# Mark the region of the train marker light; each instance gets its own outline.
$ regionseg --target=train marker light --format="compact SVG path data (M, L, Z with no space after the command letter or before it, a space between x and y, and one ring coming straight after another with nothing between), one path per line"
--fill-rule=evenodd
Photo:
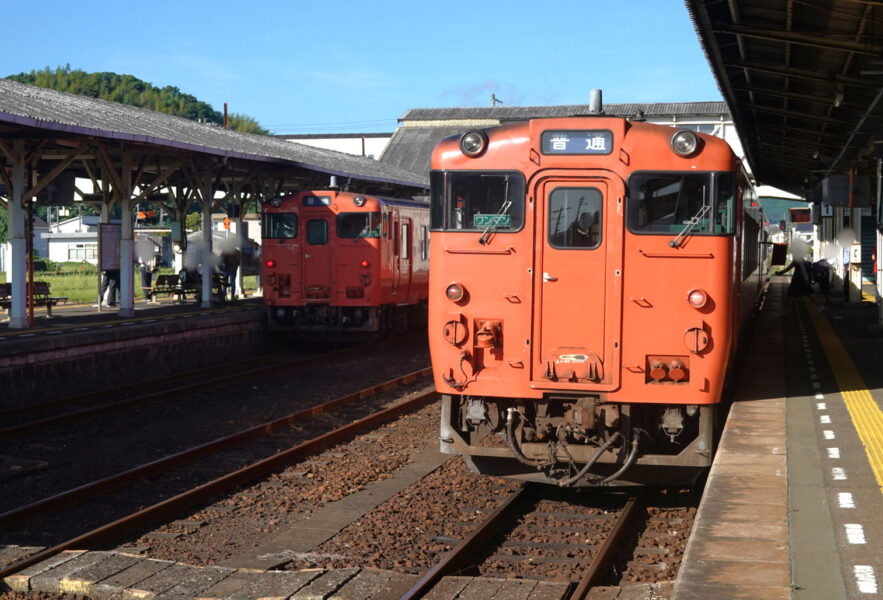
M367 259L363 259L360 264L361 264L362 267L366 268L369 266L369 262Z
M488 144L488 139L486 134L482 131L475 130L464 133L461 137L459 143L459 147L464 154L472 158L479 156L484 152Z
M464 298L465 294L465 290L460 284L456 283L451 283L446 289L445 293L448 299L454 302L458 302Z
M685 157L694 153L699 148L699 139L696 133L691 130L686 130L682 129L675 132L671 137L670 144L675 153Z
M708 300L707 295L705 291L700 289L694 289L689 292L687 298L690 305L694 308L699 309L705 306Z
M276 265L275 260L271 259L267 259L266 264L267 267L270 268L274 268Z

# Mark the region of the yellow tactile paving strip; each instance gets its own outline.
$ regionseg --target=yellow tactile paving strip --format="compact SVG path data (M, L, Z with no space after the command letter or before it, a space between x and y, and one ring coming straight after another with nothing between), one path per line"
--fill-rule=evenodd
M808 312L836 379L840 391L857 432L866 452L877 482L883 493L883 413L871 395L860 374L834 331L825 317L808 307Z

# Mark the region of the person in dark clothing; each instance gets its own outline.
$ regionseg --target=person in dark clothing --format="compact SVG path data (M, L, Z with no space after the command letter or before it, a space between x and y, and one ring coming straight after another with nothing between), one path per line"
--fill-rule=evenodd
M112 270L104 270L100 290L100 295L99 302L104 303L107 295L106 306L113 307L117 305L117 299L119 288L120 272L117 268ZM110 290L108 295L108 289Z
M831 278L832 272L830 264L824 259L822 260L812 263L811 275L814 282L818 283L820 291L825 301L825 306L832 306L831 293Z
M787 292L787 298L796 298L804 296L808 296L812 299L813 288L812 275L812 268L811 264L808 260L792 258L788 266L778 271L777 274L782 275L790 271L794 270Z

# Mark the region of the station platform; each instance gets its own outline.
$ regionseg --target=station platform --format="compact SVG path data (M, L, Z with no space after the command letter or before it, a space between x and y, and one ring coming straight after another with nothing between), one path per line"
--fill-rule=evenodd
M90 304L64 304L53 307L51 317L44 308L36 308L33 328L10 329L8 315L0 314L0 376L5 381L6 393L0 396L0 408L12 408L62 392L67 395L91 391L102 386L110 386L119 381L135 381L180 371L182 355L195 367L219 359L218 352L230 353L230 347L243 352L259 352L266 341L266 316L262 298L254 297L230 302L204 309L192 299L179 303L171 299L152 302L140 300L135 303L133 317L122 317L112 308L99 309Z
M812 300L786 298L787 277L773 277L762 313L754 330L726 424L673 593L672 600L777 599L831 600L881 597L883 569L883 337L877 324L877 307L872 303L845 303L835 296L832 307L821 307Z

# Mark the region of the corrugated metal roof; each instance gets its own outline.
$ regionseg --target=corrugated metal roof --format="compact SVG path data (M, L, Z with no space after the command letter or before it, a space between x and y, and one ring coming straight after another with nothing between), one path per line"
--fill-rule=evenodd
M398 121L426 121L495 119L502 122L534 119L539 118L555 118L589 114L589 105L580 105L509 107L431 108L408 109ZM675 117L698 116L707 117L713 114L729 115L729 110L725 102L719 101L702 102L646 103L604 104L603 109L606 114L621 117L633 117L640 109L648 118L659 117Z
M763 2L756 0L686 0L685 3L723 97L729 106L744 149L758 181L800 194L829 174L846 172L852 165L861 164L874 139L874 128L883 126L883 81L881 75L883 5L879 1L821 0L794 2Z
M211 155L282 164L288 163L298 167L344 177L428 189L428 179L424 176L367 158L304 145L269 136L241 133L149 110L0 79L0 122L59 132L64 132L120 141L131 141L187 150Z

